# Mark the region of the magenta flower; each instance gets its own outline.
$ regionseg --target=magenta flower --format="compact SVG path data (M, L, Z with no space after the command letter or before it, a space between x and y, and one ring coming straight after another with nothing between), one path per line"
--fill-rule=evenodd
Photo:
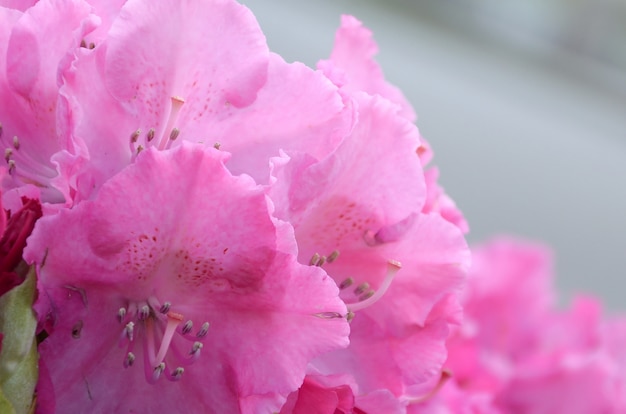
M39 309L50 336L39 347L51 376L59 412L181 411L190 412L254 412L247 400L266 399L277 403L302 383L307 362L321 353L347 345L346 307L337 296L337 287L322 269L298 264L294 255L295 244L288 225L273 221L264 192L248 177L233 177L224 166L227 154L195 145L186 145L164 152L145 150L134 163L105 184L95 199L41 220L30 240L24 257L39 264L41 299Z

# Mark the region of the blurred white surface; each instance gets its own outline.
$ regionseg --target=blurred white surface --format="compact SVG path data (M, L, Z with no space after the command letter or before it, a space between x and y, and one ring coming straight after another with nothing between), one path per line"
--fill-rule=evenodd
M481 241L494 234L509 233L546 242L555 248L559 288L566 300L574 292L586 291L603 297L611 309L626 309L626 220L626 74L619 65L593 58L593 53L575 54L535 38L532 51L502 40L496 31L472 32L450 20L437 19L437 13L418 13L421 9L396 2L275 0L244 0L257 16L272 49L290 61L298 60L313 66L317 60L329 56L341 12L353 14L373 30L381 51L378 59L388 78L402 89L419 114L418 125L435 150L434 163L440 167L442 184L465 213L471 228L470 241ZM474 19L486 18L479 9Z

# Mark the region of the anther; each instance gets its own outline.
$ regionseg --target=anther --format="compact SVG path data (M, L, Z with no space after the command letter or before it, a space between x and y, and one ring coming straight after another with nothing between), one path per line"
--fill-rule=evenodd
M144 146L143 145L139 145L137 148L136 154L138 155L140 153L144 150Z
M141 131L142 130L138 129L131 134L130 139L132 143L133 143L137 142L139 137L141 133Z
M170 133L169 139L172 141L176 140L178 137L180 133L180 130L177 128L173 128Z
M317 264L320 258L320 255L317 253L315 253L311 258L309 264L312 266L318 265Z
M344 316L337 312L320 312L322 313L317 313L313 315L315 316L322 319L331 319L344 318L342 317Z
M351 311L348 311L347 315L346 313L346 318L349 323L354 319L355 315L355 313Z
M150 314L150 308L148 305L144 305L140 308L138 316L140 320L144 320L148 318Z
M3 133L3 127L1 122L0 124L0 138L2 137Z
M13 153L13 149L9 148L6 148L5 151L5 160L7 163L11 160Z
M130 340L128 341L133 341L134 333L134 324L132 321L127 323L124 329L124 335Z
M215 149L219 150L221 146L222 145L218 142L215 142L213 146Z
M124 321L127 312L126 308L122 307L118 310L117 316L118 322L121 323Z
M193 326L193 322L190 320L189 320L183 325L182 329L182 333L185 335L192 331Z
M350 311L356 311L364 309L376 303L385 293L391 284L395 275L401 268L401 263L394 260L389 260L387 264L387 273L384 279L376 291L369 290L367 295L362 295L359 302L348 304ZM359 295L365 292L364 289L363 291L355 294ZM365 283L359 286L360 287L366 284ZM370 288L368 285L366 290ZM371 295L368 294L373 291Z
M327 259L326 256L321 255L319 259L316 264L316 266L320 267L325 263Z
M84 321L80 320L72 327L72 336L74 339L78 339L80 338L83 326L83 322Z
M366 281L355 288L354 293L357 296L362 294L367 291L370 287L368 283Z
M167 314L169 311L171 307L171 303L170 302L166 302L160 307L159 312L163 314Z
M16 165L15 161L11 159L11 160L8 161L8 170L9 174L13 174L14 173L16 169Z
M81 48L86 48L87 46L86 42L83 38L83 40L81 40L80 45Z
M155 130L154 128L150 128L147 134L146 140L148 141L146 142L150 142L154 139L155 135Z
M124 360L124 367L127 368L133 365L135 360L135 356L132 352L128 352L126 357Z
M358 298L359 301L363 301L368 299L372 297L375 294L375 290L370 289L370 290L365 293Z
M339 285L339 289L341 290L345 289L349 287L354 283L354 279L352 277L348 277L348 278L342 281Z
M165 369L165 364L166 363L162 362L156 366L153 371L152 377L153 381L157 381L158 380Z
M91 42L89 44L89 48L90 50L95 48L95 43Z
M182 367L177 367L173 372L172 370L171 376L173 381L177 381L181 379L182 375L184 372L184 368Z
M14 136L13 139L13 147L17 150L19 150L20 146L20 142L17 136Z
M201 338L203 338L208 332L208 331L210 324L207 322L205 322L201 327L201 329L197 332L196 337Z
M195 357L199 356L200 352L203 347L203 344L200 342L195 341L193 345L190 354L191 355Z
M327 258L327 262L330 263L334 262L339 256L339 252L338 250L334 250Z

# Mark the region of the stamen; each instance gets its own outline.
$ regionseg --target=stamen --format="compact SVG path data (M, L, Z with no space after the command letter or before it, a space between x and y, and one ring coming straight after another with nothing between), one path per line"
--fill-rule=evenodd
M138 318L141 320L143 320L147 319L150 315L150 307L147 305L143 305L140 309L138 314Z
M131 134L130 139L131 143L135 143L139 140L138 139L141 134L141 130L139 129L137 129Z
M347 288L353 284L354 283L354 279L351 277L350 277L346 279L339 284L339 289L342 290Z
M313 315L317 317L318 317L322 319L329 319L344 318L342 317L344 316L337 312L320 312L322 313L317 313Z
M311 266L315 266L319 260L320 259L320 255L317 253L315 253L311 258L309 263Z
M9 162L13 154L13 149L9 148L6 148L5 151L5 159L7 163Z
M347 314L346 313L346 318L349 323L354 319L355 313L349 310Z
M426 394L422 396L414 398L409 398L405 400L409 405L423 402L435 396L439 391L452 376L452 374L449 370L443 369L440 375L440 379L433 389Z
M192 331L193 326L193 322L190 320L188 320L184 325L182 328L182 333L185 335Z
M123 307L118 310L117 318L119 323L122 323L124 320L127 312L126 308Z
M375 290L371 289L370 290L365 293L366 294L361 295L358 299L359 301L363 301L368 299L372 297L375 293Z
M213 146L215 149L219 150L221 146L222 145L218 142L215 142Z
M196 337L201 338L203 338L208 332L208 331L210 324L207 322L205 322L201 327L201 329L197 332Z
M136 153L136 155L138 155L145 149L143 145L139 145L137 148Z
M177 121L178 115L185 101L182 97L173 96L171 99L171 105L170 112L167 123L162 131L163 131L158 147L160 150L164 150L169 144L178 137L178 132L177 132L175 137L172 138L172 134L174 133L174 126ZM169 134L166 139L165 134L169 132Z
M13 174L15 172L16 168L16 164L14 160L9 160L8 163L8 170L9 174Z
M80 43L80 47L82 48L86 48L87 46L86 42L83 38Z
M195 360L199 358L202 347L203 349L203 344L200 342L194 342L190 354L194 361Z
M385 293L391 284L395 275L401 268L400 262L393 260L388 260L387 273L382 283L378 289L375 293L361 301L360 302L348 304L349 309L354 312L359 310L364 309L372 305L380 299Z
M17 150L19 150L20 146L20 142L17 136L14 136L13 139L13 147ZM0 135L1 137L1 133Z
M127 323L123 331L123 335L127 337L129 341L133 342L134 332L134 324L132 321Z
M154 128L150 128L147 134L146 140L147 142L151 142L154 139L155 135L155 130Z
M127 368L133 365L136 358L134 354L132 352L128 352L126 357L124 360L124 367Z
M80 338L83 326L83 322L84 321L80 320L72 327L72 336L74 339L78 339Z
M369 290L370 287L368 283L366 281L355 288L354 293L357 296L362 294L368 290Z
M338 250L334 250L328 257L327 259L327 263L331 263L335 261L339 256L339 252Z
M90 42L89 44L89 48L90 50L94 49L96 45L94 44L96 43Z
M163 314L167 314L169 311L171 307L171 303L170 302L166 302L160 307L159 312Z
M169 139L172 141L176 140L180 133L180 130L177 128L173 128L170 133Z
M162 362L156 366L153 371L152 378L153 381L156 382L158 380L165 369L165 363Z
M2 138L3 132L3 126L1 122L0 124L0 139Z
M322 256L324 255L320 256L319 260L317 261L316 266L321 267L326 261L326 256Z
M172 370L171 377L167 379L169 379L172 381L177 381L181 379L182 375L184 372L185 371L183 367L177 367L173 372Z

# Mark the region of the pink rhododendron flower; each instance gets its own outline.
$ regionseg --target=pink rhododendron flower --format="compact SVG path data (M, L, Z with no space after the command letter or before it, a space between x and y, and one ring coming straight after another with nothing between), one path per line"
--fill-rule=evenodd
M76 173L77 199L88 198L110 177L130 162L144 147L169 148L184 140L219 146L233 155L228 167L235 173L247 173L262 183L269 178L269 157L279 155L279 149L301 149L318 158L327 154L352 125L352 110L344 104L335 86L324 77L301 64L287 64L278 56L268 52L263 35L249 10L231 1L189 2L183 6L177 1L161 2L157 8L150 2L135 1L124 4L118 15L107 13L111 28L94 50L84 49L63 76L64 84L61 90L66 103L66 112L72 120L72 135L82 146L71 165ZM135 64L137 54L142 55L143 65ZM136 42L138 37L151 38L151 42ZM164 30L161 21L167 21L171 30ZM100 116L104 107L108 117Z
M39 348L50 373L55 392L57 410L64 412L166 411L205 412L239 412L239 399L276 394L285 396L301 384L307 362L320 353L347 345L346 306L339 300L334 282L319 268L297 264L295 257L295 241L284 224L273 221L264 192L247 177L233 177L224 166L227 154L195 145L185 145L166 152L147 150L134 163L105 184L94 201L85 201L74 208L40 220L30 241L24 257L39 264L40 288L44 303L40 308L50 335Z
M437 396L449 377L443 369L450 326L460 323L459 291L469 264L465 219L437 182L437 169L423 170L433 153L414 125L415 112L398 89L387 82L373 57L377 50L370 33L355 18L344 16L331 57L315 71L299 63L288 64L270 51L251 11L233 1L42 0L28 9L0 8L6 28L0 29L0 50L11 63L0 76L0 94L18 105L0 113L11 181L2 186L17 195L39 193L48 214L40 220L28 242L25 258L37 267L39 298L35 306L41 322L41 372L37 393L43 397L39 410L65 412L307 412L404 413ZM44 54L49 38L56 43Z
M361 22L352 16L343 15L341 22L341 26L336 34L334 47L330 59L319 61L318 66L344 93L353 94L360 91L364 91L371 95L380 95L398 106L399 114L411 122L415 121L416 116L412 107L400 90L385 80L382 70L374 58L379 49L373 39L371 31L363 26ZM440 173L436 167L431 167L425 174L427 198L423 208L424 213L436 212L459 228L465 233L469 232L469 227L463 215L451 198L447 196L442 188L437 182ZM416 151L422 166L426 166L433 157L432 149L424 138L420 136L420 144Z
M473 263L464 300L465 321L448 343L449 357L446 366L453 372L452 385L460 390L467 401L491 401L486 408L518 413L579 413L622 412L623 399L619 384L623 382L623 373L616 369L617 354L602 333L603 322L599 302L589 298L577 298L569 310L557 310L553 302L550 252L544 246L507 239L501 239L473 249ZM453 407L452 403L443 393L429 403L434 407Z
M460 231L439 216L421 214L425 192L421 168L415 153L418 143L417 129L397 112L395 106L386 99L355 93L354 101L359 117L354 129L328 158L318 162L300 154L275 160L273 174L275 181L269 191L277 206L276 215L294 225L301 262L324 267L342 289L342 298L356 315L352 323L351 344L348 349L324 355L311 364L325 375L348 372L355 376L360 392L367 393L382 389L390 390L398 397L408 391L407 387L424 382L438 374L445 359L445 343L448 333L448 312L432 312L438 303L448 303L450 294L460 286L468 259L467 249ZM375 153L370 149L383 147L392 142L389 152ZM389 260L403 264L400 270L389 264Z
M73 144L64 132L67 128L67 119L57 114L59 88L57 72L70 58L80 41L80 32L86 29L92 20L89 4L81 1L43 0L22 12L10 9L0 8L0 53L4 64L0 69L0 141L3 146L8 172L2 183L5 190L17 189L5 193L5 197L14 197L15 205L8 208L19 208L19 196L40 197L44 202L63 203L69 197L68 178L63 174L57 160L64 152L73 149Z

